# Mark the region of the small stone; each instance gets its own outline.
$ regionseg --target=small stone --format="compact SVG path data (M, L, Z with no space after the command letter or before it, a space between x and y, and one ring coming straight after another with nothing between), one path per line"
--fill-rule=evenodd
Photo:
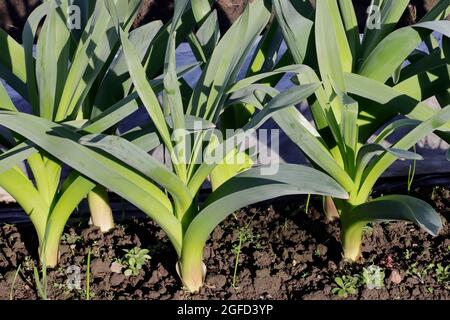
M112 263L110 268L111 272L118 274L121 274L122 272L122 270L123 266L118 262L116 261Z
M91 267L91 272L94 278L104 278L106 274L110 271L108 266L109 264L108 263L103 261L100 259L96 259L92 262Z
M111 278L110 281L111 286L115 287L120 285L125 279L125 276L122 274L114 273Z
M393 270L391 273L389 278L391 282L398 285L399 284L402 282L402 277L398 271L397 270Z

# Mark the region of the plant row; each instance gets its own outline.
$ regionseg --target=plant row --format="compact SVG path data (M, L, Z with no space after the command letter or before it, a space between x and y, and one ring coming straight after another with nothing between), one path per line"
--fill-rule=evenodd
M0 83L0 185L16 199L33 223L38 237L41 265L54 268L58 263L58 246L65 226L71 214L84 198L88 199L93 224L108 232L114 225L107 190L116 193L139 208L164 230L178 256L177 271L185 287L194 293L202 286L207 269L201 260L205 243L213 229L236 210L258 202L286 195L315 194L324 196L324 209L328 217L340 219L344 257L355 262L360 256L363 229L368 223L381 220L404 220L414 222L434 236L442 226L441 217L429 204L409 196L391 195L371 200L371 193L378 179L397 159L422 160L422 156L410 150L423 138L433 132L450 143L450 22L443 19L449 11L450 0L441 0L418 24L397 29L396 24L409 4L408 0L372 0L372 7L379 10L379 24L370 23L361 37L351 0L317 0L314 7L309 1L279 0L254 0L225 34L220 33L216 9L208 0L176 0L173 18L166 26L158 21L131 30L142 0L49 0L37 7L26 21L21 45L0 29L0 77L30 105L30 111L18 110ZM265 174L245 141L269 120L273 120L309 159L311 166L281 164L274 174ZM175 49L186 41L195 55L196 64L178 65ZM137 126L124 130L123 122L139 110L147 111L148 118ZM205 201L199 201L199 192L208 180L213 188ZM291 88L280 92L276 86L287 75L291 81ZM295 106L307 101L313 123ZM422 101L435 96L443 108L433 109ZM185 75L194 71L201 74L196 84L187 83ZM162 162L151 154L157 147L164 150L166 162ZM219 135L233 129L235 133L222 140ZM78 18L78 28L67 22ZM63 168L70 168L68 175L63 174ZM438 41L435 34L441 34L444 38ZM424 43L427 50L417 50Z

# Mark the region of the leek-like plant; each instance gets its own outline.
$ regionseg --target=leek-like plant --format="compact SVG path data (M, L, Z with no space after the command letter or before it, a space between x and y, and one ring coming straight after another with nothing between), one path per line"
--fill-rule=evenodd
M248 80L237 81L237 76L254 43L269 21L271 13L270 2L257 0L249 6L241 17L220 40L214 40L214 48L202 70L200 78L196 85L192 88L176 75L175 45L176 27L190 1L175 1L175 10L165 57L164 87L161 102L147 79L145 70L123 24L117 17L117 8L112 1L108 1L108 8L119 32L125 59L136 91L151 119L151 124L120 136L116 136L76 131L64 124L60 124L44 119L12 111L0 111L0 124L26 138L61 161L128 200L142 210L165 231L178 255L177 270L186 289L192 292L199 291L204 281L206 269L202 261L205 243L215 227L236 210L256 202L291 194L316 194L344 198L348 196L341 186L328 176L312 168L296 165L281 165L273 175L261 175L265 167L248 168L234 161L221 163L241 151L242 144L238 144L228 153L218 151L229 142L254 133L275 111L301 102L315 92L319 83L300 86L276 96L265 104L263 109L237 132L222 143L216 129L225 106L232 104L237 94L249 89ZM198 196L201 188L217 167L227 169L228 164L234 173L220 183L202 204ZM170 165L166 166L148 153L161 143L164 147L170 159ZM194 123L201 123L200 130ZM28 123L26 128L20 123Z
M119 35L103 1L78 0L73 2L68 0L56 1L51 0L39 5L28 18L23 34L23 45L19 44L0 29L0 77L30 104L33 115L87 132L98 133L107 131L113 133L116 123L114 115L121 112L131 113L138 109L137 95L132 96L132 85L120 47ZM4 151L0 156L0 185L14 197L31 219L38 235L41 262L51 268L57 264L59 241L68 218L83 198L88 197L93 223L105 232L115 227L106 189L75 171L70 172L61 184L63 163L27 140L7 133L2 135L0 142ZM158 54L159 43L165 44L168 36L167 27L163 28L161 22L152 22L131 32L129 41L139 50L139 60L148 65L151 58L153 63L149 76L153 77L162 71L164 59L154 59ZM116 1L118 17L125 30L129 30L141 4L141 0ZM4 110L17 111L4 87L0 83L0 108ZM73 5L78 7L80 16L71 17ZM153 81L153 85L162 88L162 79ZM24 161L29 172L25 172L18 166ZM35 40L37 44L35 55L33 49ZM28 123L23 121L22 126L27 129ZM79 18L79 25L71 20ZM42 26L38 34L38 26Z
M433 235L438 233L442 225L439 215L425 202L408 196L392 195L369 201L370 195L377 181L397 159L423 160L421 156L409 150L423 138L433 132L450 142L450 110L447 92L449 88L449 61L448 48L450 32L450 21L439 20L448 8L450 1L443 0L418 24L395 30L395 26L408 5L408 0L396 0L372 1L372 5L379 5L381 16L378 26L372 26L369 20L361 42L354 8L351 0L317 0L315 9L307 2L273 0L277 20L289 49L278 65L291 63L304 64L295 81L303 85L321 82L313 98L309 99L309 106L314 122L314 126L294 107L282 110L273 117L292 140L297 144L315 166L330 175L343 186L350 196L348 200L325 200L327 212L336 214L341 220L344 257L350 260L357 260L360 255L363 228L367 223L382 220L406 220L414 222ZM443 108L437 111L421 101L436 95L439 99ZM409 129L408 133L393 143L386 140L400 129ZM444 35L443 46L438 46L430 33L434 31ZM429 52L416 50L422 42L427 42ZM407 119L395 119L399 114ZM265 75L273 76L274 72Z

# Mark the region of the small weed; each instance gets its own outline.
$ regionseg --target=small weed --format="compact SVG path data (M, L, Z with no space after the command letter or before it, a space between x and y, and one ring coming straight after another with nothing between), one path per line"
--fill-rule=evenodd
M412 250L408 249L407 248L403 254L405 260L410 260L412 258L413 252Z
M406 275L414 277L420 281L422 283L424 283L425 279L428 275L430 270L431 270L436 266L432 263L427 266L423 268L419 268L418 266L418 262L414 262L416 263L411 264L407 270Z
M319 257L321 256L321 253L319 249L317 247L314 252L314 256Z
M446 288L450 288L450 265L445 266L447 267L442 266L442 264L437 264L435 271L438 284L445 286Z
M21 265L20 263L16 271L14 276L12 285L10 291L10 300L13 300L14 296L14 292L16 281L21 269Z
M237 272L239 261L240 253L241 255L242 246L247 243L251 244L255 244L255 248L258 249L258 241L260 237L259 235L254 235L250 227L250 225L254 218L259 212L258 209L253 215L249 221L245 226L240 228L238 231L239 234L237 243L233 244L231 251L235 256L235 263L233 272L232 287L236 289Z
M145 263L151 258L149 254L149 249L143 249L136 247L129 250L124 249L125 254L124 258L119 261L125 269L124 275L128 277L134 275L132 276L137 276Z
M67 243L68 245L72 245L81 243L83 239L82 237L75 234L70 234L66 233L62 235L61 241Z
M371 265L371 266L363 268L362 274L361 275L361 279L362 283L366 285L368 289L372 290L373 289L380 289L384 287L385 274L384 269L380 267L375 265Z
M364 235L365 234L369 236L371 236L373 233L373 227L369 224L367 225L363 228Z
M349 294L350 295L356 294L357 290L360 285L360 277L358 276L345 276L345 275L341 277L336 277L334 280L338 287L332 289L332 293L342 298L347 298Z

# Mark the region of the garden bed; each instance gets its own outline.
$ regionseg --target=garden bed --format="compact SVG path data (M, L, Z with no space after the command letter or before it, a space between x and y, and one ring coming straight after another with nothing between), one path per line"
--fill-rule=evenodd
M444 217L444 229L438 237L433 238L413 225L401 222L377 225L366 229L362 258L359 264L349 264L343 261L339 237L339 222L327 222L320 210L320 199L314 197L308 215L304 211L304 199L287 198L268 204L261 204L241 211L231 216L215 230L204 252L208 272L205 285L199 294L193 295L184 292L175 270L176 256L163 232L147 219L123 220L113 232L103 235L95 228L87 228L85 219L70 223L62 240L60 268L48 271L48 298L53 299L86 299L85 290L88 250L91 249L90 295L92 299L314 299L343 299L336 294L336 277L351 276L356 281L365 269L373 265L382 268L385 274L384 287L380 289L369 289L359 281L353 285L357 294L349 294L347 299L450 299L450 274L437 271L439 263L445 267L450 259L450 189L445 187L423 188L414 190L415 195L432 204ZM16 299L38 299L33 274L33 268L36 262L36 244L33 229L24 224L15 226L2 224L0 228L0 299L9 299L12 285L15 281L12 297ZM136 276L126 277L123 272L115 273L111 271L124 256L124 249L131 249L135 247L150 249L150 258ZM78 266L81 270L81 289L68 290L66 270L71 266ZM240 237L243 241L236 274L236 289L232 286L236 255ZM21 272L15 277L19 264Z

